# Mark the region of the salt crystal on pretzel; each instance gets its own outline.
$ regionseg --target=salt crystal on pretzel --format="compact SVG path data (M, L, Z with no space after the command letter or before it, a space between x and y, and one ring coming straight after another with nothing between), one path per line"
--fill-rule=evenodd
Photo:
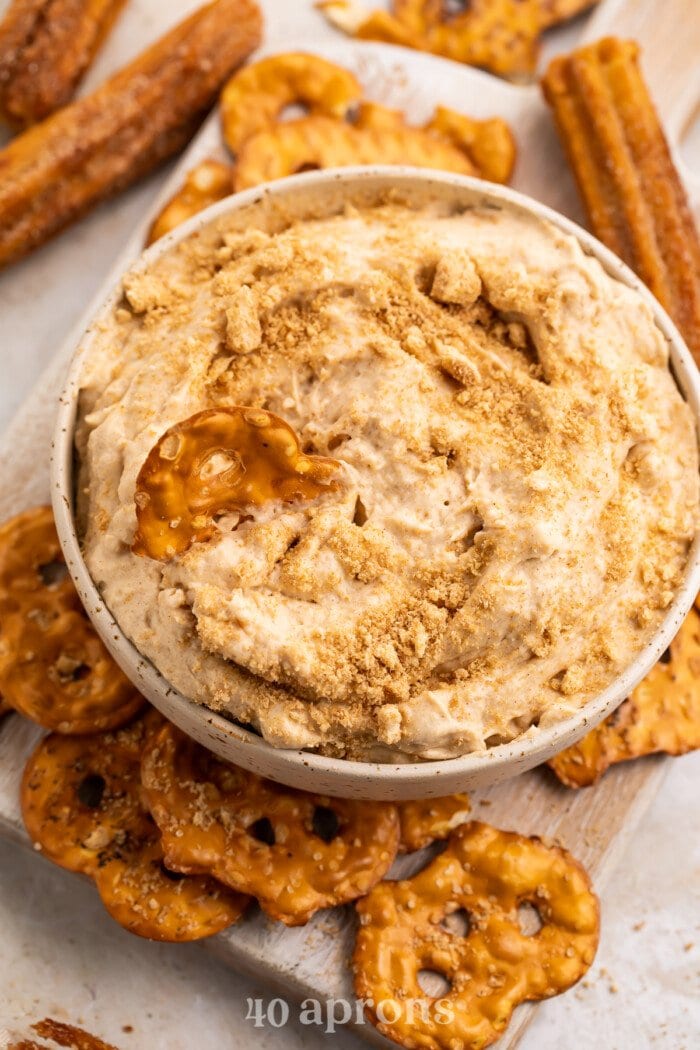
M212 159L202 162L188 173L182 186L160 211L150 228L146 243L150 245L204 209L224 198L233 192L233 169L231 165Z
M451 831L466 820L471 808L468 796L464 794L455 794L438 798L399 802L398 806L401 832L400 837L400 852L411 852L422 848L437 840L447 838Z
M150 740L143 753L142 780L146 801L161 831L166 863L170 869L190 873L208 873L234 889L255 896L266 913L290 926L304 924L319 909L341 904L365 894L384 876L396 855L399 839L399 822L395 805L332 799L286 788L221 761L168 723Z
M311 500L337 489L338 483L332 479L340 465L332 458L303 454L295 431L281 418L269 412L244 406L203 411L172 427L161 437L149 454L137 477L135 500L138 526L132 549L136 554L165 561L185 551L195 542L202 542L216 535L215 517L220 514L274 501Z
M612 765L646 755L661 752L673 755L681 755L700 747L700 613L697 599L666 655L614 713L586 735L580 742L564 750L548 763L561 782L572 789L595 784Z
M599 935L599 906L585 871L564 849L475 822L463 825L452 833L447 848L418 874L404 881L379 883L357 906L360 922L353 958L356 995L365 1002L367 1015L381 1033L401 1045L426 1050L482 1049L499 1039L518 1003L547 998L567 990L585 974L594 959ZM442 996L425 994L418 980L422 970L440 973L451 985ZM536 911L542 927L531 936L522 930L518 910L528 907Z
M255 133L273 126L289 107L300 107L312 114L344 120L362 96L362 89L352 73L316 55L304 53L286 53L268 57L245 67L228 81L222 92L220 102L224 138L231 152L237 156L244 143Z
M0 640L0 692L8 705L45 728L65 733L88 733L114 728L127 722L143 704L143 699L117 666L89 622L65 566L52 515L48 506L26 511L0 526L0 616L3 625Z
M86 737L67 737L51 734L42 740L26 765L21 788L22 817L30 837L55 864L93 878L107 911L124 927L137 935L157 940L177 942L200 939L226 928L238 919L249 901L209 878L182 878L165 867L159 834L141 800L140 757L145 742L161 721L153 709L145 716L118 732Z

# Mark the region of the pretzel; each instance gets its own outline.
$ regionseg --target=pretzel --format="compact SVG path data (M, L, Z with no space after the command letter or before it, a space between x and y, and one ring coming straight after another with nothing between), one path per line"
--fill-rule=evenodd
M21 788L22 815L29 835L47 857L60 866L92 877L108 913L130 932L156 940L179 942L207 937L238 920L248 901L208 878L183 878L165 868L159 834L141 800L140 758L145 742L161 721L154 710L118 732L87 737L66 737L52 734L43 739L26 765Z
M434 53L511 78L531 77L535 70L542 31L591 7L599 0L470 0L462 11L453 14L446 0L394 0L392 11L367 9L359 0L321 0L316 5L338 29L360 38L384 41Z
M493 182L505 184L509 181L512 175L517 155L515 140L508 124L502 118L492 118L484 120L477 120L443 106L438 106L433 117L426 126L429 130L438 133L465 151L482 178Z
M514 1008L523 1001L547 999L568 989L580 979L593 962L599 935L599 906L585 871L564 849L473 821L453 831L446 850L410 880L380 883L356 906L361 923L353 956L356 995L365 1002L368 1016L382 1034L406 1047L420 1047L424 1050L480 1050L494 1042L507 1026ZM451 988L440 998L423 992L418 977L426 969L445 976ZM536 934L526 935L519 924L519 907L535 908L542 926ZM467 923L466 931L456 928L459 918Z
M662 752L678 756L700 747L700 606L698 599L664 657L616 711L590 732L578 743L566 749L549 761L549 765L562 783L571 788L589 786L597 782L611 765L654 753Z
M464 822L471 808L468 796L464 794L456 794L433 799L399 802L398 806L400 823L400 852L412 852L428 845L437 840L445 839L454 828Z
M212 159L202 162L187 174L184 184L162 209L152 224L146 242L149 245L207 207L226 197L233 192L233 169L231 165Z
M147 803L161 831L166 863L173 870L189 873L209 873L228 886L256 897L266 914L290 926L303 925L317 910L347 902L365 894L387 871L396 855L399 837L398 815L395 806L331 799L279 786L220 760L168 723L147 744L142 759L142 782Z
M387 121L381 126L377 125L377 106L372 106L373 122L366 119L366 104L360 108L357 127L322 116L313 116L283 123L253 136L242 147L236 168L235 187L237 191L299 172L312 169L379 163L390 164L408 164L420 167L429 167L470 175L478 174L467 153L446 139L430 130Z
M347 70L316 55L301 53L289 53L268 57L246 67L232 77L223 89L220 101L224 138L231 152L237 156L244 143L253 135L273 126L287 108L302 105L310 114L321 115L344 120L363 94L357 79Z
M114 662L88 620L66 569L50 508L41 507L26 511L0 526L0 691L6 704L45 728L69 734L81 734L114 728L127 722L143 705L144 700Z
M340 465L334 459L303 454L294 431L282 418L260 409L238 406L203 411L172 427L161 437L149 454L138 475L135 496L138 526L132 549L138 555L166 561L188 549L192 543L210 539L217 534L216 515L252 506L261 506L272 500L291 502L299 499L312 500L339 487L332 477Z
M248 906L248 898L234 892L208 876L189 876L170 871L164 863L162 846L157 835L152 833L150 840L140 843L137 848L110 861L95 874L95 883L105 908L113 919L131 933L154 940L177 943L199 940L213 935L237 922Z

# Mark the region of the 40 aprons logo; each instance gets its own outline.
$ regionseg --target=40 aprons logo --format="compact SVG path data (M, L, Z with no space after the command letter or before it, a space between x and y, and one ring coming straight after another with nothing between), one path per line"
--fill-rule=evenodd
M333 1034L339 1028L351 1023L355 1025L366 1024L365 1008L371 1011L380 1023L392 1025L399 1022L409 1027L419 1021L448 1025L454 1021L454 1011L449 999L434 1000L425 998L400 1000L389 998L376 1003L371 999L350 1000L333 998L325 1001L308 998L296 1007L280 997L267 1000L260 998L247 998L246 1020L257 1028L270 1027L282 1029L292 1018L304 1025L321 1027L328 1034Z

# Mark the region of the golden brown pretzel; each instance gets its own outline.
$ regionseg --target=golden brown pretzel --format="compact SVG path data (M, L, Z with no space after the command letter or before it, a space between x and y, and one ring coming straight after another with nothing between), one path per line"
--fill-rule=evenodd
M250 138L241 149L236 169L235 184L237 191L303 171L312 169L377 163L402 164L435 168L470 175L479 174L466 152L441 135L428 130L385 119L377 123L377 105L363 103L356 126L321 116L312 116L279 124ZM365 120L366 108L371 108L372 121Z
M523 1001L544 999L567 990L581 978L593 961L599 934L599 908L585 871L565 850L473 821L453 831L446 850L415 876L405 881L380 883L356 906L361 923L353 956L356 995L368 1003L366 1012L381 1033L404 1046L435 1050L480 1050L494 1042L507 1026L514 1007ZM440 997L429 997L419 985L419 973L427 970L442 974L451 984L450 990ZM520 927L518 909L526 904L537 911L542 927L529 936ZM467 928L454 933L454 921L459 917Z
M508 77L518 78L531 75L535 69L542 31L591 7L598 0L471 0L456 12L443 0L394 0L391 10L368 10L357 0L319 0L317 5L337 28L363 39L374 39L431 52Z
M260 506L271 500L291 501L312 499L338 488L333 476L339 465L334 459L303 454L294 430L280 417L260 409L238 406L203 411L172 427L161 437L149 454L138 475L135 496L138 526L132 549L137 554L165 561L188 549L191 544L209 539L216 534L216 514L252 506Z
M208 936L236 922L249 901L207 877L183 878L165 868L159 833L141 800L140 759L144 743L162 721L152 708L145 716L118 732L86 737L64 737L53 733L42 740L26 765L21 790L22 817L30 837L50 860L67 869L89 875L95 882L106 909L123 927L140 936L166 941L188 941Z
M223 89L220 101L224 138L231 152L237 156L244 143L253 135L274 125L286 108L299 105L309 112L343 120L362 96L362 90L356 78L347 70L316 55L301 53L286 53L265 58L242 69L231 78Z
M65 733L87 733L114 728L127 722L142 707L143 699L112 659L87 618L66 569L50 508L41 506L23 513L0 526L0 618L3 624L0 639L0 692L7 704L44 727Z
M143 753L142 778L146 801L162 833L166 864L170 869L191 873L209 873L233 888L256 897L266 914L288 925L304 925L317 910L346 902L366 893L388 870L398 850L399 824L396 808L390 804L353 802L308 794L275 784L221 761L168 723L149 741Z
M697 598L695 607L691 610L665 656L616 711L591 731L578 743L564 750L548 763L562 783L571 788L593 785L612 765L646 755L661 752L673 755L681 755L700 747L700 617Z
M182 186L160 211L150 228L146 243L151 244L196 214L232 193L234 171L232 166L216 160L210 159L202 162L189 172Z

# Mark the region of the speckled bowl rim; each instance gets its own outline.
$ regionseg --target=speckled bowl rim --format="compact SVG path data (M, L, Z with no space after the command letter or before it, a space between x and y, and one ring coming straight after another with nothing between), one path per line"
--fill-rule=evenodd
M74 435L83 362L90 351L92 330L120 296L120 281L96 312L76 351L61 398L52 449L52 499L60 542L72 577L91 620L120 666L155 707L190 735L223 757L274 781L332 796L378 799L434 797L454 791L486 787L534 767L575 742L616 708L653 666L673 639L700 589L700 536L692 544L682 586L650 641L629 666L610 685L571 716L544 729L531 729L508 744L450 759L396 763L365 762L325 757L310 751L275 748L259 736L177 692L125 636L99 594L82 557L73 514ZM295 176L229 197L196 216L148 249L130 269L152 263L175 245L221 216L269 201L275 204L304 197L313 201L316 209L324 193L331 199L396 191L403 200L461 196L461 204L483 203L514 208L546 220L577 239L586 253L596 258L610 275L636 291L649 305L669 345L672 368L680 390L693 411L697 427L700 417L700 375L676 327L649 291L627 266L586 231L551 209L516 191L464 176L407 167L376 166L328 170Z

